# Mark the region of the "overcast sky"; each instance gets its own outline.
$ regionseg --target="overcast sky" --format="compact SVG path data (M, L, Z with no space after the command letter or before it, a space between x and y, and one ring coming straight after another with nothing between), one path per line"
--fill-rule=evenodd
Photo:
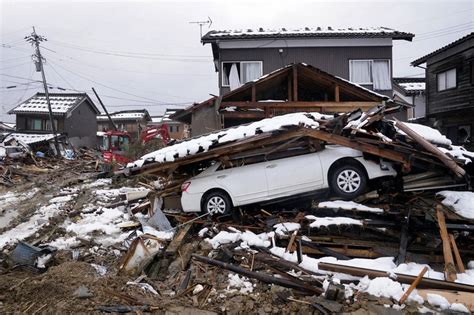
M344 27L360 27L383 26L414 33L414 42L394 41L393 58L394 76L423 76L423 70L409 65L411 61L474 31L474 1L313 1L256 1L38 1L0 0L0 100L2 121L14 121L14 117L6 114L12 107L42 89L41 83L31 80L41 80L40 73L35 72L31 57L34 49L22 39L31 33L31 27L35 26L38 34L45 36L49 40L43 43L42 53L46 59L45 71L48 83L55 87L88 92L92 96L91 87L95 87L110 111L145 108L152 114L161 114L166 107L184 107L195 101L201 101L218 92L217 75L214 71L211 48L200 43L199 26L190 22L207 20L208 15L213 20L212 29L271 28L283 27L294 28L323 26ZM14 84L16 88L5 88ZM61 92L57 88L51 92Z

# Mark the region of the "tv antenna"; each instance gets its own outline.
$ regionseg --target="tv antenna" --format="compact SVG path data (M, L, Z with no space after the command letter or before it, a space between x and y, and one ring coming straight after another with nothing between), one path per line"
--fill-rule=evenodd
M208 27L209 29L212 24L212 21L210 17L208 15L208 20L206 21L200 21L188 22L191 24L198 24L200 27L200 36L202 39L202 29L203 25L209 24L208 25Z

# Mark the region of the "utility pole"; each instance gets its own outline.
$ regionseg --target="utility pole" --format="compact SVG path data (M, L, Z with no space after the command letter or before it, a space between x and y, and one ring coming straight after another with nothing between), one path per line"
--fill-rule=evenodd
M105 106L100 98L98 94L94 88L95 87L92 87L92 91L93 91L95 95L105 112L115 132L116 131L118 130L117 127L113 121Z
M33 31L30 35L25 37L25 40L35 46L36 50L36 54L34 55L36 58L35 63L37 72L41 72L45 95L48 107L49 117L51 128L54 138L54 143L56 151L56 156L60 158L61 154L59 148L59 144L57 138L57 134L56 127L54 124L53 114L52 112L48 89L43 65L43 59L40 50L39 43L48 40L44 37L36 34L35 28L33 25Z

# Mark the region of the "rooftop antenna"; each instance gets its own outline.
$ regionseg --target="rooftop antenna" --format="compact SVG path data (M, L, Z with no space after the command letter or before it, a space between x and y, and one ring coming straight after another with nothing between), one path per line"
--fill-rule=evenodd
M208 15L208 20L206 21L200 21L188 22L191 24L198 24L200 27L200 36L202 39L202 29L203 25L204 25L208 24L208 28L210 28L212 24L212 21L210 17Z

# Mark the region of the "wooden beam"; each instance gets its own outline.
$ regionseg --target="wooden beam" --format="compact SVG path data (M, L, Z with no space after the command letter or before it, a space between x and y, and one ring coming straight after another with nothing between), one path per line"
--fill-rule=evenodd
M368 102L350 101L345 102L321 101L307 101L269 102L256 102L234 101L226 101L221 103L220 107L223 108L229 107L248 108L258 108L262 109L266 108L277 109L282 109L286 108L290 109L299 108L307 108L320 107L329 108L333 107L338 108L365 108L369 109L380 104L380 102L366 101Z
M288 75L287 82L287 91L288 95L287 98L290 103L293 99L292 98L292 90L291 85L292 87L290 78Z
M399 303L400 305L404 303L411 293L417 286L421 281L424 275L428 270L428 268L426 265L422 270L417 277L410 286L399 301Z
M445 166L452 170L455 175L461 178L465 175L465 170L458 165L454 160L440 150L435 146L426 140L420 135L403 123L395 118L396 123L396 127L397 127L405 133L416 142L421 145L424 149L433 154L441 161L445 164Z
M442 205L437 205L436 209L438 225L439 225L440 235L442 240L443 246L443 253L445 261L445 279L448 281L453 282L457 279L456 270L454 264L450 243L449 237L446 226L444 214L442 211Z
M410 162L404 154L391 150L387 148L380 148L376 146L357 141L358 140L352 140L346 137L341 136L334 134L330 134L326 132L318 130L305 129L304 132L308 136L331 143L340 145L361 151L367 153L371 154L397 162L402 163L405 168L410 169Z
M382 271L364 268L343 265L328 263L319 262L317 267L321 270L343 273L355 276L362 277L367 276L371 279L379 277L387 277L388 275L387 271ZM419 287L434 289L443 289L461 291L470 292L474 292L474 286L472 285L465 284L429 278L422 278L419 284ZM399 273L395 273L397 281L401 283L410 284L417 278L414 276Z
M292 73L293 79L293 101L298 101L298 81L297 66L295 65L293 65Z
M253 83L251 92L252 96L251 95L252 102L256 102L256 84L254 84Z
M340 102L340 95L339 86L337 83L335 86L335 100L336 102Z
M465 269L456 243L454 238L453 234L449 234L449 237L452 248L456 261L457 266L460 273L464 273L465 271Z

